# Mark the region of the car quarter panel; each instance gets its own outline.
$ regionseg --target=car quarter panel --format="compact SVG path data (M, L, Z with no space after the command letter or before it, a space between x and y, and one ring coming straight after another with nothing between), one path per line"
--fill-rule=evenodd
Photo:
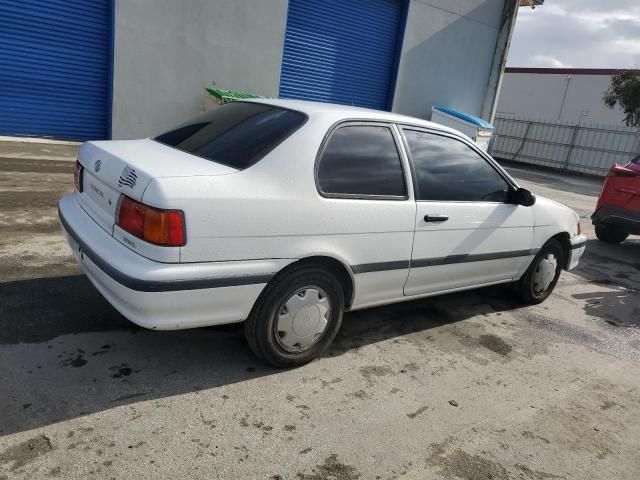
M128 319L146 328L161 329L178 329L242 321L247 317L257 297L270 279L293 260L286 259L178 264L152 261L130 250L98 226L79 206L75 193L62 198L59 204L60 221L70 244L72 252L91 281L109 302Z

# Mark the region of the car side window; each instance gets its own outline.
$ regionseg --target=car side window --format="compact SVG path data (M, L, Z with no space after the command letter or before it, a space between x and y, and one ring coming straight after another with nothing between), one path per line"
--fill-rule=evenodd
M317 170L317 180L321 193L331 196L377 196L406 198L407 192L405 179L398 150L391 129L385 126L373 125L349 125L340 127L332 132L321 153Z
M403 129L415 170L417 189L416 200L506 202L509 194L509 184L483 157L463 142L451 137L410 129Z

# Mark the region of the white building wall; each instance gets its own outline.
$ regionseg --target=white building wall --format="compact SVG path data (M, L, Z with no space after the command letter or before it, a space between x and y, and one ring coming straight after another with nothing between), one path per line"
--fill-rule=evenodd
M502 16L504 0L412 0L410 4L393 106L393 111L423 118L430 118L432 105L444 105L475 115L481 115Z
M594 124L599 124L623 126L624 113L618 108L612 110L605 106L602 97L609 84L611 75L564 73L553 74L549 73L515 73L507 71L504 76L498 104L497 114L521 117L575 122L579 121Z
M116 0L112 124L112 135L115 140L156 135L194 116L201 110L205 88L214 82L221 88L251 92L266 96L277 96L278 92L288 0Z

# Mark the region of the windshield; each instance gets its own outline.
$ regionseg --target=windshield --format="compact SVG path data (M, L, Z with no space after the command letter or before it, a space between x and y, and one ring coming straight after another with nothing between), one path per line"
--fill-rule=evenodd
M271 105L246 102L232 102L205 113L178 127L154 138L155 141L230 167L242 170L256 163L298 128L303 125L307 118L303 113Z

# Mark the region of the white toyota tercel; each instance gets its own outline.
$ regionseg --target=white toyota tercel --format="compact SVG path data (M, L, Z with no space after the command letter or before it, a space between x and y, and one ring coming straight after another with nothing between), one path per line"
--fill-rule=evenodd
M75 256L96 288L124 317L149 329L181 329L244 321L247 341L256 354L276 366L295 366L312 360L330 344L339 330L343 312L495 284L513 282L523 303L541 303L553 291L562 269L575 268L586 246L577 214L568 208L522 189L494 160L463 135L451 129L419 119L378 111L301 101L255 100L232 103L204 114L175 129L152 139L86 142L81 148L75 168L75 192L59 200L59 218Z

